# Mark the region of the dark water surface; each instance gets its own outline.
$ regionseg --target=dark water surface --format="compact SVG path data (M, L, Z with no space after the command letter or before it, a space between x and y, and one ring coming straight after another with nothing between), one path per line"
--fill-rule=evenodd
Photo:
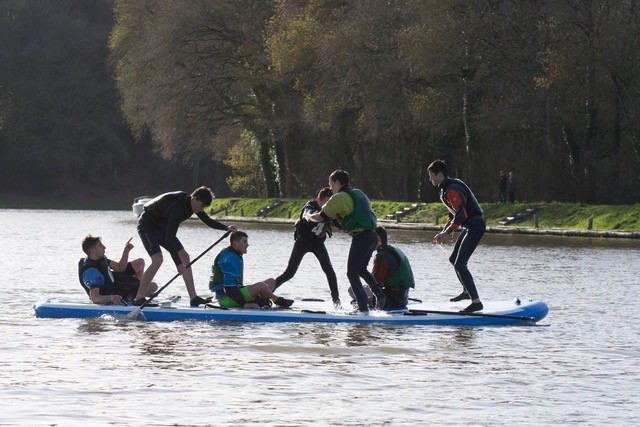
M77 282L76 263L81 254L80 242L87 233L102 236L109 257L118 260L127 239L134 236L132 257L147 257L135 232L135 220L127 211L0 210L3 239L0 250L1 300L4 309L0 314L0 425L404 425L637 425L639 411L640 337L637 315L639 289L640 241L529 236L486 235L470 264L483 300L530 298L546 300L551 313L537 326L467 328L459 327L304 324L161 323L119 322L113 319L35 319L31 304L50 296L79 300L85 297ZM412 296L427 301L443 301L460 291L452 268L446 263L452 243L445 244L446 253L431 244L432 232L390 231L390 239L406 252L413 264L417 285ZM245 259L245 281L249 283L281 273L286 265L292 244L291 226L239 225L249 232L250 249ZM327 283L314 257L306 257L296 277L281 288L283 295L296 299L314 297L330 299ZM178 235L193 258L221 236L194 220L182 226ZM343 302L348 302L344 257L350 240L338 233L327 244L338 276ZM193 266L199 293L206 293L210 266L218 247ZM162 285L175 274L167 258L156 280ZM187 295L179 279L166 288L165 295Z

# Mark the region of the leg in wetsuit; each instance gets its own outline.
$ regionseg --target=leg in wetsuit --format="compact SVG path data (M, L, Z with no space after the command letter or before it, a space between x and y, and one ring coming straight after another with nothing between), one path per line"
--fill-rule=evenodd
M310 252L317 258L326 277L329 285L333 301L339 300L339 293L337 283L337 278L331 262L324 242L320 240L308 242L301 240L296 240L286 269L281 275L276 278L276 289L295 275L304 256Z
M476 216L470 220L470 225L461 232L455 244L452 254L449 259L450 263L453 265L458 278L464 289L470 296L472 300L480 298L472 276L467 267L468 261L475 250L479 242L484 234L486 229L486 225L482 216Z

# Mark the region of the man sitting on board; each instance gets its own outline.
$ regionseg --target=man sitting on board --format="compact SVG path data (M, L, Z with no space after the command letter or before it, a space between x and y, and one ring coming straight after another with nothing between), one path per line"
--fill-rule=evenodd
M248 286L243 285L243 255L247 253L248 244L248 235L242 231L234 231L230 236L230 246L220 251L214 261L209 286L210 290L216 293L219 306L227 308L261 308L260 300L268 299L280 307L290 307L295 301L276 296L273 292L275 288L275 281L272 277Z
M178 273L182 276L190 298L190 305L194 307L211 301L211 299L198 296L196 292L191 268L186 267L190 262L190 257L176 235L180 224L188 219L194 214L210 228L229 231L236 231L235 226L227 226L209 217L203 210L212 203L214 196L209 187L201 186L189 194L181 191L166 193L159 196L144 205L144 211L139 219L137 230L145 248L151 259L151 264L144 274L141 280L141 288L145 287L153 279L163 262L163 256L160 248L164 247L170 254L177 268ZM133 305L142 305L145 301L144 294L139 290Z
M82 242L82 248L87 257L80 259L78 266L79 279L82 286L93 303L98 304L109 304L130 303L138 292L146 296L151 294L157 290L157 285L152 282L147 285L145 289L139 289L145 263L143 259L139 258L132 261L128 261L129 254L132 249L131 238L126 242L121 259L117 262L108 259L105 255L106 248L99 237L88 235Z
M403 309L407 307L409 289L415 287L415 283L413 274L409 260L401 250L388 244L388 238L386 229L379 225L375 230L377 235L378 241L376 248L377 253L374 258L372 274L381 286L386 298L384 310L394 310ZM366 285L365 290L369 298L369 304L373 301L374 294ZM349 293L353 296L353 291L349 287Z

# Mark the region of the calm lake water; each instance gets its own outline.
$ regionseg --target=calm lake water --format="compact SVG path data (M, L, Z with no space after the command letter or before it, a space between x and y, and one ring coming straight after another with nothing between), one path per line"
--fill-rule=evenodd
M640 408L640 328L638 320L640 241L526 236L486 235L470 264L483 300L530 298L546 300L550 308L549 316L536 326L464 328L459 327L304 324L162 323L120 322L113 319L35 319L32 303L50 296L83 300L84 294L77 281L76 262L81 255L80 242L87 233L102 236L109 257L118 261L127 238L134 236L132 257L147 257L135 232L136 221L128 211L0 210L2 241L0 249L0 300L4 308L0 313L0 425L338 425L535 425L637 425ZM406 252L413 264L417 285L412 297L428 301L444 301L461 290L447 259L452 243L446 243L446 253L430 243L434 232L390 231L390 240ZM245 260L245 282L253 282L283 272L292 246L292 227L237 224L249 232L249 251ZM328 286L315 258L307 256L295 278L281 288L281 295L296 299L318 297L330 300ZM181 226L179 236L193 258L222 235L195 220ZM344 234L336 234L327 244L338 276L343 302L348 302L345 255L350 241ZM215 249L193 266L197 290L204 295ZM168 258L156 279L162 285L175 274ZM176 280L162 294L187 296L182 280Z

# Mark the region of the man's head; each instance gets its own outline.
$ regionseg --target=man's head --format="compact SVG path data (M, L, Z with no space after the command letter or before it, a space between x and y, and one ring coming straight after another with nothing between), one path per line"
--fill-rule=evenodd
M104 257L106 248L102 243L100 237L96 237L89 235L83 239L82 244L82 248L84 253L91 259L99 259Z
M378 226L375 230L379 241L382 245L386 245L388 241L388 237L386 229L382 226Z
M247 253L247 249L249 245L248 242L248 237L247 233L237 230L239 231L232 232L230 236L230 246L237 252L241 254Z
M429 179L433 186L438 186L448 175L448 170L447 166L443 160L434 160L428 167Z
M213 198L215 197L211 189L205 186L201 186L192 192L191 197L191 206L194 213L198 213L201 212L212 203Z
M330 187L325 187L319 191L317 197L317 201L320 206L321 207L332 197L333 193Z
M377 243L375 249L375 250L379 250L382 246L386 246L388 241L387 232L385 228L381 226L377 226L375 230L377 235Z
M346 171L339 169L331 173L329 177L329 187L333 194L337 194L341 190L342 186L349 185L350 180L349 175Z

